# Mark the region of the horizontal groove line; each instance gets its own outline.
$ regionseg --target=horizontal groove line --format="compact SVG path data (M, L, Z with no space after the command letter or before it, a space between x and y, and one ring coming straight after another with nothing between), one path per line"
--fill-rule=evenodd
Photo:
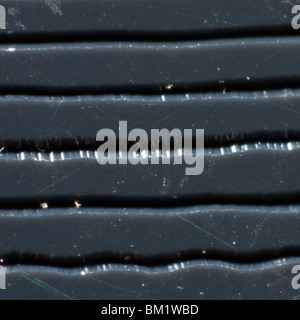
M217 81L212 83L186 83L172 84L171 91L169 88L170 83L163 83L159 85L137 85L125 84L121 86L117 85L94 86L96 87L87 86L65 87L59 88L39 86L24 85L20 86L4 85L0 87L0 95L19 95L42 96L56 96L60 97L64 96L93 95L136 95L155 96L160 95L165 97L178 94L190 94L194 93L205 94L223 94L233 92L244 92L251 93L254 91L274 91L287 89L298 89L300 86L300 76L282 79L268 79L256 80L252 79L250 84L248 80L241 80L237 81L233 79L228 79L221 83Z
M45 210L59 208L76 208L79 206L82 208L95 208L99 207L106 208L158 208L180 208L188 206L201 205L300 205L300 192L294 192L284 193L282 192L263 195L259 194L253 194L249 195L239 194L239 196L233 195L227 195L216 193L203 194L200 198L196 196L176 195L175 199L173 195L167 196L134 196L136 197L128 196L92 196L69 195L53 196L34 196L25 198L17 197L0 201L0 210L15 210L42 209Z
M27 159L36 160L49 160L53 153L53 161L58 160L62 160L76 158L97 158L96 150L103 142L97 142L95 137L74 137L72 138L25 139L16 140L0 139L0 159L15 160L23 160ZM233 132L223 135L205 136L204 141L206 154L219 154L223 155L242 151L249 151L262 149L273 150L291 150L300 147L300 132L293 130L288 131L272 131L267 133L263 132L245 133L240 134ZM174 139L171 138L170 149L171 155L175 153L174 146ZM127 152L137 142L127 141ZM149 142L148 150L146 150L148 157L151 157L151 142ZM118 157L119 147L119 139L117 136L116 143L116 151ZM192 141L194 148L196 145L196 138L194 136ZM162 144L156 149L161 153ZM184 141L182 138L182 146L184 146ZM147 137L151 138L150 132ZM66 158L64 155L66 152Z
M2 44L14 44L18 43L22 44L63 42L64 43L89 42L103 41L108 42L122 41L145 42L160 42L187 41L210 40L227 39L261 37L270 37L297 36L297 32L290 27L290 25L280 26L275 26L270 27L264 26L255 26L223 29L217 28L213 30L193 31L175 31L170 30L156 31L124 31L120 30L116 31L69 31L53 32L49 31L35 32L15 32L12 34L1 34L0 38Z
M262 205L228 205L224 205L221 207L218 205L212 204L203 206L202 205L173 208L168 209L164 208L143 208L143 218L153 217L160 218L162 210L167 218L177 218L179 215L184 217L195 214L203 216L205 214L210 214L227 212L228 216L237 213L250 216L258 212L262 215L271 216L276 216L283 215L288 217L296 215L300 212L300 205ZM0 209L0 219L4 218L9 219L24 219L24 220L33 218L36 219L48 217L53 217L54 220L57 217L71 217L75 214L79 219L88 217L103 218L109 217L114 218L119 217L120 213L118 208L111 207L109 208L100 206L96 207L86 207L74 208L63 208L66 210L62 210L59 208L53 208L45 210L40 208L32 210L13 210ZM141 212L139 208L131 207L123 208L123 210L126 209L130 217L140 217Z
M66 101L73 99L88 99L103 98L123 101L125 97L127 100L134 99L141 99L141 103L145 98L163 101L162 100L162 94L165 99L173 99L180 98L189 100L191 98L190 94L194 97L200 96L209 99L221 99L244 98L251 99L251 98L268 100L271 97L277 97L286 98L290 96L300 96L300 81L299 84L292 87L285 86L277 88L276 87L267 89L249 90L236 90L228 88L225 91L221 89L216 91L199 92L195 91L178 93L173 91L174 87L164 88L162 85L159 93L140 93L136 94L128 93L117 93L119 94L111 93L97 93L95 92L91 94L87 93L81 94L71 94L63 95L59 94L57 95L53 94L53 95L34 93L27 94L21 93L16 93L0 94L0 99L24 99L28 98L35 99L44 99L49 100L62 99Z
M294 265L299 264L299 259L286 257L286 258L279 259L245 265L236 263L231 263L215 260L200 260L190 261L156 267L154 266L147 267L139 265L110 264L106 264L94 266L89 266L69 268L53 267L30 265L16 265L7 267L7 274L28 272L31 274L36 272L39 273L48 272L46 273L60 274L74 276L79 276L102 272L131 272L140 272L152 275L183 270L189 268L205 267L206 268L213 268L217 267L221 269L229 269L233 271L238 271L253 272L276 268L289 264Z
M147 267L151 267L167 265L185 262L197 261L201 260L220 261L229 263L248 264L252 264L263 263L272 260L284 259L296 257L300 257L300 247L287 247L282 249L271 248L267 250L260 251L253 253L218 250L217 249L211 250L193 249L182 252L171 252L171 253L147 256L135 253L98 252L87 255L79 255L71 257L57 257L36 252L32 253L24 252L13 252L0 254L0 260L4 266L26 265L45 266L51 267L70 268L108 264L115 264L138 265Z
M44 161L49 162L75 160L98 160L98 155L96 150L80 150L78 151L69 151L55 152L51 151L47 152L19 152L15 153L9 152L4 152L0 153L0 161ZM205 156L225 156L237 153L246 152L251 152L259 150L268 151L291 151L295 149L300 150L300 141L295 142L281 143L260 143L240 145L233 145L229 147L223 147L216 149L210 149L206 148L204 152ZM162 158L173 158L175 153L180 155L184 155L184 149L175 150L171 150L169 155L162 154L161 149L156 149L152 156L152 151L148 150L143 150L130 158L138 158L142 155L143 157L164 159ZM120 160L120 155L116 152L116 158Z

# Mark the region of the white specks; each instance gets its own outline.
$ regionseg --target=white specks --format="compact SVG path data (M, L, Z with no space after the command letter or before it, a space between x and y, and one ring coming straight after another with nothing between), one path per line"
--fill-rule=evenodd
M61 161L68 161L82 159L86 160L89 159L98 159L99 155L97 151L92 150L56 152L55 151L47 152L17 152L17 153L6 151L8 152L3 152L4 148L3 146L0 150L1 155L0 160L19 161L43 161L51 163ZM206 154L214 156L224 155L234 153L241 153L259 150L281 150L286 152L291 151L296 149L300 149L300 141L287 141L289 142L280 143L272 142L274 143L266 142L262 143L260 142L245 144L237 144L226 147L206 148ZM164 153L159 148L151 149L150 154L147 149L139 151L141 153L133 152L131 157L137 158L139 157L144 158L151 157L171 159L172 158L181 157L184 155L184 151L181 147L175 150L173 155L168 149ZM226 139L230 140L229 134Z
M86 274L86 273L83 269L80 273L81 276L85 276Z
M168 90L171 90L173 88L173 84L169 84L164 87Z
M10 52L15 52L16 50L16 48L12 47L5 49L5 51Z
M48 208L48 204L45 202L41 203L40 204L41 208L43 209L47 209Z
M141 152L141 157L143 158L147 158L148 153L146 152L148 151L144 150Z
M74 203L74 204L76 208L80 208L82 205L79 201L75 200Z
M164 103L166 100L166 99L165 95L161 95L161 99Z
M252 79L249 77L247 77L247 80L250 81Z
M163 187L166 187L166 178L164 176L163 181Z

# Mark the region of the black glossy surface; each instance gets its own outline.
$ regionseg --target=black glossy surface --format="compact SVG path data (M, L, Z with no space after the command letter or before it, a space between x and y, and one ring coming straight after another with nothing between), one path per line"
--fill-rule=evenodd
M35 0L21 1L1 0L7 14L7 29L0 32L0 260L7 268L7 290L0 290L0 299L300 299L299 292L292 288L292 266L300 264L299 219L300 172L299 167L300 148L299 36L291 26L293 3L286 1L236 0L138 0L73 0ZM103 128L117 129L121 120L127 120L129 128L158 129L205 129L205 165L203 175L185 176L185 165L98 165L95 154L97 131ZM173 164L174 149L168 156Z

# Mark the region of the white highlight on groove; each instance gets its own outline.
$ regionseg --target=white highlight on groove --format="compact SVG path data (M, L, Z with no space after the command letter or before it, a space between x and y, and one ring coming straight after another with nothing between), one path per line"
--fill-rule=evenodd
M42 152L43 151L35 152L28 152L24 151L18 152L5 152L5 150L0 153L0 160L7 160L12 161L16 160L21 161L31 161L42 162L40 161L51 162L64 161L80 159L87 159L94 160L98 159L97 151L93 150L65 151L55 152L56 151ZM205 156L224 156L239 153L251 152L260 150L273 151L282 151L289 152L300 149L300 141L294 141L296 142L274 143L269 142L265 143L243 144L242 145L236 144L230 146L217 148L205 148ZM152 151L147 149L140 152L132 154L135 158L140 157L144 158L148 157L150 158L154 157L161 158L172 158L175 154L184 156L184 149L177 149L173 151L168 151L163 154L159 148Z
M220 270L225 269L240 273L241 272L245 272L254 273L258 271L264 271L279 268L283 266L292 266L297 264L298 258L283 258L281 259L271 260L263 262L244 264L234 263L224 261L204 260L200 260L180 262L173 264L158 266L154 266L148 267L135 264L130 265L116 264L101 264L88 267L90 268L78 267L73 268L53 267L42 266L20 265L7 266L6 271L10 274L29 273L31 272L56 274L81 276L95 274L99 274L99 272L117 272L122 273L135 272L149 275L158 274L167 274L171 272L179 272L182 270L198 271L205 272L208 267L213 268L217 268Z

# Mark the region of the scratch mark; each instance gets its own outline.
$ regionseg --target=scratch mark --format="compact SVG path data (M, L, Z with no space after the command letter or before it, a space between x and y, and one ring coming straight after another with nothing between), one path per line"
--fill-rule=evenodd
M65 300L73 300L72 298L62 292L47 284L41 280L37 278L33 277L28 274L22 274L21 276L25 279L34 284L55 295Z
M297 5L288 0L282 0L281 3L284 3L288 4L292 6L296 6Z
M173 116L175 112L172 113L161 119L151 125L147 127L147 129L151 127L153 128L153 127L167 119Z
M216 236L209 232L197 225L187 219L183 217L178 214L177 213L177 217L181 219L190 224L201 231L217 240L222 243L229 247L230 247L230 248L235 250L236 248L232 246L228 243Z
M88 163L86 164L85 165L81 167L76 169L69 174L66 175L56 181L52 183L46 187L38 191L37 194L39 194L44 191L52 187L58 183L66 179L74 174L78 171L82 169L84 167L88 165Z
M59 101L54 113L54 114L51 120L49 125L49 129L50 129L54 121L58 111L62 103L62 101Z
M285 110L292 112L293 112L299 115L300 113L299 111L293 109L283 105L270 101L266 100L265 99L265 103L267 103L271 105L273 105L282 109Z
M129 294L134 296L133 293L127 290L122 287L117 286L102 280L97 279L93 277L89 277L91 276L87 277L92 280L106 285L113 288L120 290L124 292L129 293Z

